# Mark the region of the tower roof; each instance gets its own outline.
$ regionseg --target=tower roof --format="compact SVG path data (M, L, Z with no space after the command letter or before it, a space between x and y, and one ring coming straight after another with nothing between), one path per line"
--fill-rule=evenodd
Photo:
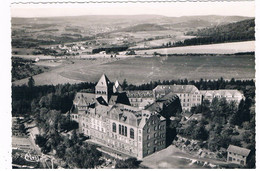
M105 74L103 74L98 82L96 86L107 86L107 88L109 84L111 84L110 80L109 80Z
M117 89L120 85L119 81L117 79L115 83L116 84L114 84Z

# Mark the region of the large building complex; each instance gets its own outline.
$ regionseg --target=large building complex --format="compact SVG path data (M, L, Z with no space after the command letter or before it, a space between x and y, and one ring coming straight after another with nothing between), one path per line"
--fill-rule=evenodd
M73 102L73 106L70 113L72 119L79 123L79 132L88 136L95 141L122 153L141 159L146 156L162 149L166 147L166 119L160 114L163 112L168 111L167 106L174 100L176 100L176 96L166 99L156 102L156 101L149 105L148 105L146 109L141 109L138 107L131 106L128 98L125 92L119 92L118 90L119 84L113 85L105 75L102 75L95 88L95 93L77 93Z
M173 116L181 107L183 112L189 112L192 106L201 104L203 95L205 99L211 100L212 97L225 97L229 100L241 100L243 96L236 90L225 90L199 91L194 85L159 85L152 90L138 91L123 91L118 81L113 83L103 74L102 76L96 85L94 93L88 93L78 92L74 99L72 108L70 112L71 118L79 123L79 132L89 136L91 140L122 153L140 159L146 156L162 149L166 147L166 117L169 118Z

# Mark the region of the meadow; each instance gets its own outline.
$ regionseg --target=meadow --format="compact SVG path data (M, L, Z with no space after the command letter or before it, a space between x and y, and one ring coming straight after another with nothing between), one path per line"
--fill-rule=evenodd
M167 58L154 57L146 58L127 58L119 60L101 58L94 61L90 60L74 59L73 63L67 64L62 67L58 67L47 72L34 76L36 85L51 84L75 83L84 82L97 82L101 75L104 73L113 81L117 79L122 83L125 78L128 83L137 84L147 83L151 81L180 79L197 80L201 78L206 79L217 79L221 77L225 79L229 79L233 78L238 79L255 79L255 59L254 55L217 55L213 56L207 55L201 55L199 56L171 56ZM26 84L29 79L25 79L12 82L16 85Z
M244 41L246 42L241 42L223 43L207 45L186 46L180 47L166 48L156 49L146 50L142 50L136 51L136 54L154 54L154 52L156 52L162 54L192 54L190 53L199 54L232 54L242 52L251 52L255 51L255 41Z

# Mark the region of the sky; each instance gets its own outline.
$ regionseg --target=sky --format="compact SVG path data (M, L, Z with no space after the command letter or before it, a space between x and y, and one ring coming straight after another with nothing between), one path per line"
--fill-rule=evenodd
M93 15L132 15L149 14L153 14L174 17L184 16L203 15L225 15L229 16L233 15L242 16L246 16L255 17L255 5L254 1L246 1L242 2L182 2L160 3L100 3L71 4L51 4L47 5L31 4L27 4L23 5L19 4L11 4L11 17L43 17L66 16Z

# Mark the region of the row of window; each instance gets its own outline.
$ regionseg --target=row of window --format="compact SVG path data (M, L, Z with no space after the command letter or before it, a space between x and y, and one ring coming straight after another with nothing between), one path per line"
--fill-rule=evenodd
M164 128L165 128L163 124L162 126L160 125L156 126L154 126L154 131L160 130L164 130ZM151 131L151 129L149 127L147 130L147 133L150 133Z
M159 144L157 140L154 140L154 145L162 145L166 142L164 141L159 141ZM147 144L147 147L150 147L151 145L149 141Z
M154 133L154 138L164 138L165 136L165 134ZM150 135L147 135L147 140L149 140L151 138Z
M131 153L133 152L137 152L136 151L135 149L124 144L119 142L113 141L109 143L112 144L116 147L118 147Z
M106 91L96 91L96 94L106 94Z
M130 102L142 102L142 99L138 100L136 97L136 99L130 98Z
M76 115L72 115L73 120L74 118L77 119L79 117Z
M119 134L122 135L127 136L127 127L123 125L119 124ZM134 129L132 128L130 128L130 138L134 139ZM117 131L116 124L114 123L112 123L112 130L115 134Z

